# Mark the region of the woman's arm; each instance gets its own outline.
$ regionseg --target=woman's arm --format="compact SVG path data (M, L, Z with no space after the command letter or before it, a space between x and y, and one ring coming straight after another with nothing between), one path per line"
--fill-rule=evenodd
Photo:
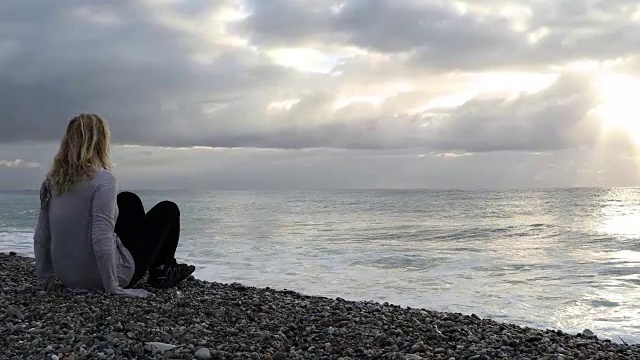
M55 276L52 264L51 253L51 237L49 223L48 206L47 202L50 197L50 184L47 179L41 184L40 195L40 208L34 235L34 250L36 266L36 278L38 287L47 291L51 289L55 282Z
M91 241L104 289L109 293L128 296L144 297L150 295L145 289L125 289L121 288L118 282L117 269L117 254L115 232L114 232L117 190L117 184L115 178L112 177L108 182L99 185L96 189L92 200Z

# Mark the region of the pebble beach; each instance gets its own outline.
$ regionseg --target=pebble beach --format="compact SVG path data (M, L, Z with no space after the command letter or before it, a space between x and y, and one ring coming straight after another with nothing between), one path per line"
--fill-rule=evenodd
M600 339L588 330L578 334L569 334L558 331L534 329L482 319L472 314L445 313L370 302L359 302L303 295L292 291L249 287L238 284L224 284L191 279L173 289L161 290L149 289L154 295L144 299L119 297L98 293L73 293L60 287L49 293L44 293L35 288L34 259L20 255L0 253L0 359L274 359L401 359L408 360L433 359L640 359L640 346Z

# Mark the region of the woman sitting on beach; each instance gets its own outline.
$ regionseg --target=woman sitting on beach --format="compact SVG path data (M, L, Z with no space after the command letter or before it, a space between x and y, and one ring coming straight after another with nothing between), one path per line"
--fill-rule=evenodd
M136 194L129 192L117 193L117 181L110 171L109 148L109 130L103 118L94 114L81 114L70 121L51 169L40 188L40 209L34 237L37 284L44 290L51 290L56 275L67 288L87 290L104 290L113 294L146 297L149 293L143 289L131 289L149 271L149 285L159 288L173 287L194 272L195 266L176 263L175 256L180 230L180 214L176 203L162 200L145 214L142 202Z

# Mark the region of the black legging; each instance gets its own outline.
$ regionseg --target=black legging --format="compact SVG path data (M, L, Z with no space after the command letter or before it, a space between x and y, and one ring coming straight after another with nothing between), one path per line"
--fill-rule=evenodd
M145 274L149 270L167 264L176 263L175 254L179 240L180 228L180 214L178 206L174 203L169 201L163 201L157 204L145 214L144 206L141 200L136 194L129 192L118 193L117 200L119 214L115 226L115 232L132 255L135 263L135 271L129 286L135 285Z

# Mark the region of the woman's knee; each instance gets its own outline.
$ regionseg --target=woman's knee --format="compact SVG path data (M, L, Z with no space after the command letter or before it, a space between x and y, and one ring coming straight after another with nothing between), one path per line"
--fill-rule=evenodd
M137 194L128 191L124 191L119 193L118 192L117 199L119 201L123 201L140 200L140 199Z
M166 200L159 202L156 206L157 208L162 209L162 212L178 217L180 216L180 211L178 205L171 201Z
M126 191L122 191L124 192L120 192L117 196L117 202L119 206L127 204L128 205L133 205L137 206L142 205L142 201L138 195L132 192Z

